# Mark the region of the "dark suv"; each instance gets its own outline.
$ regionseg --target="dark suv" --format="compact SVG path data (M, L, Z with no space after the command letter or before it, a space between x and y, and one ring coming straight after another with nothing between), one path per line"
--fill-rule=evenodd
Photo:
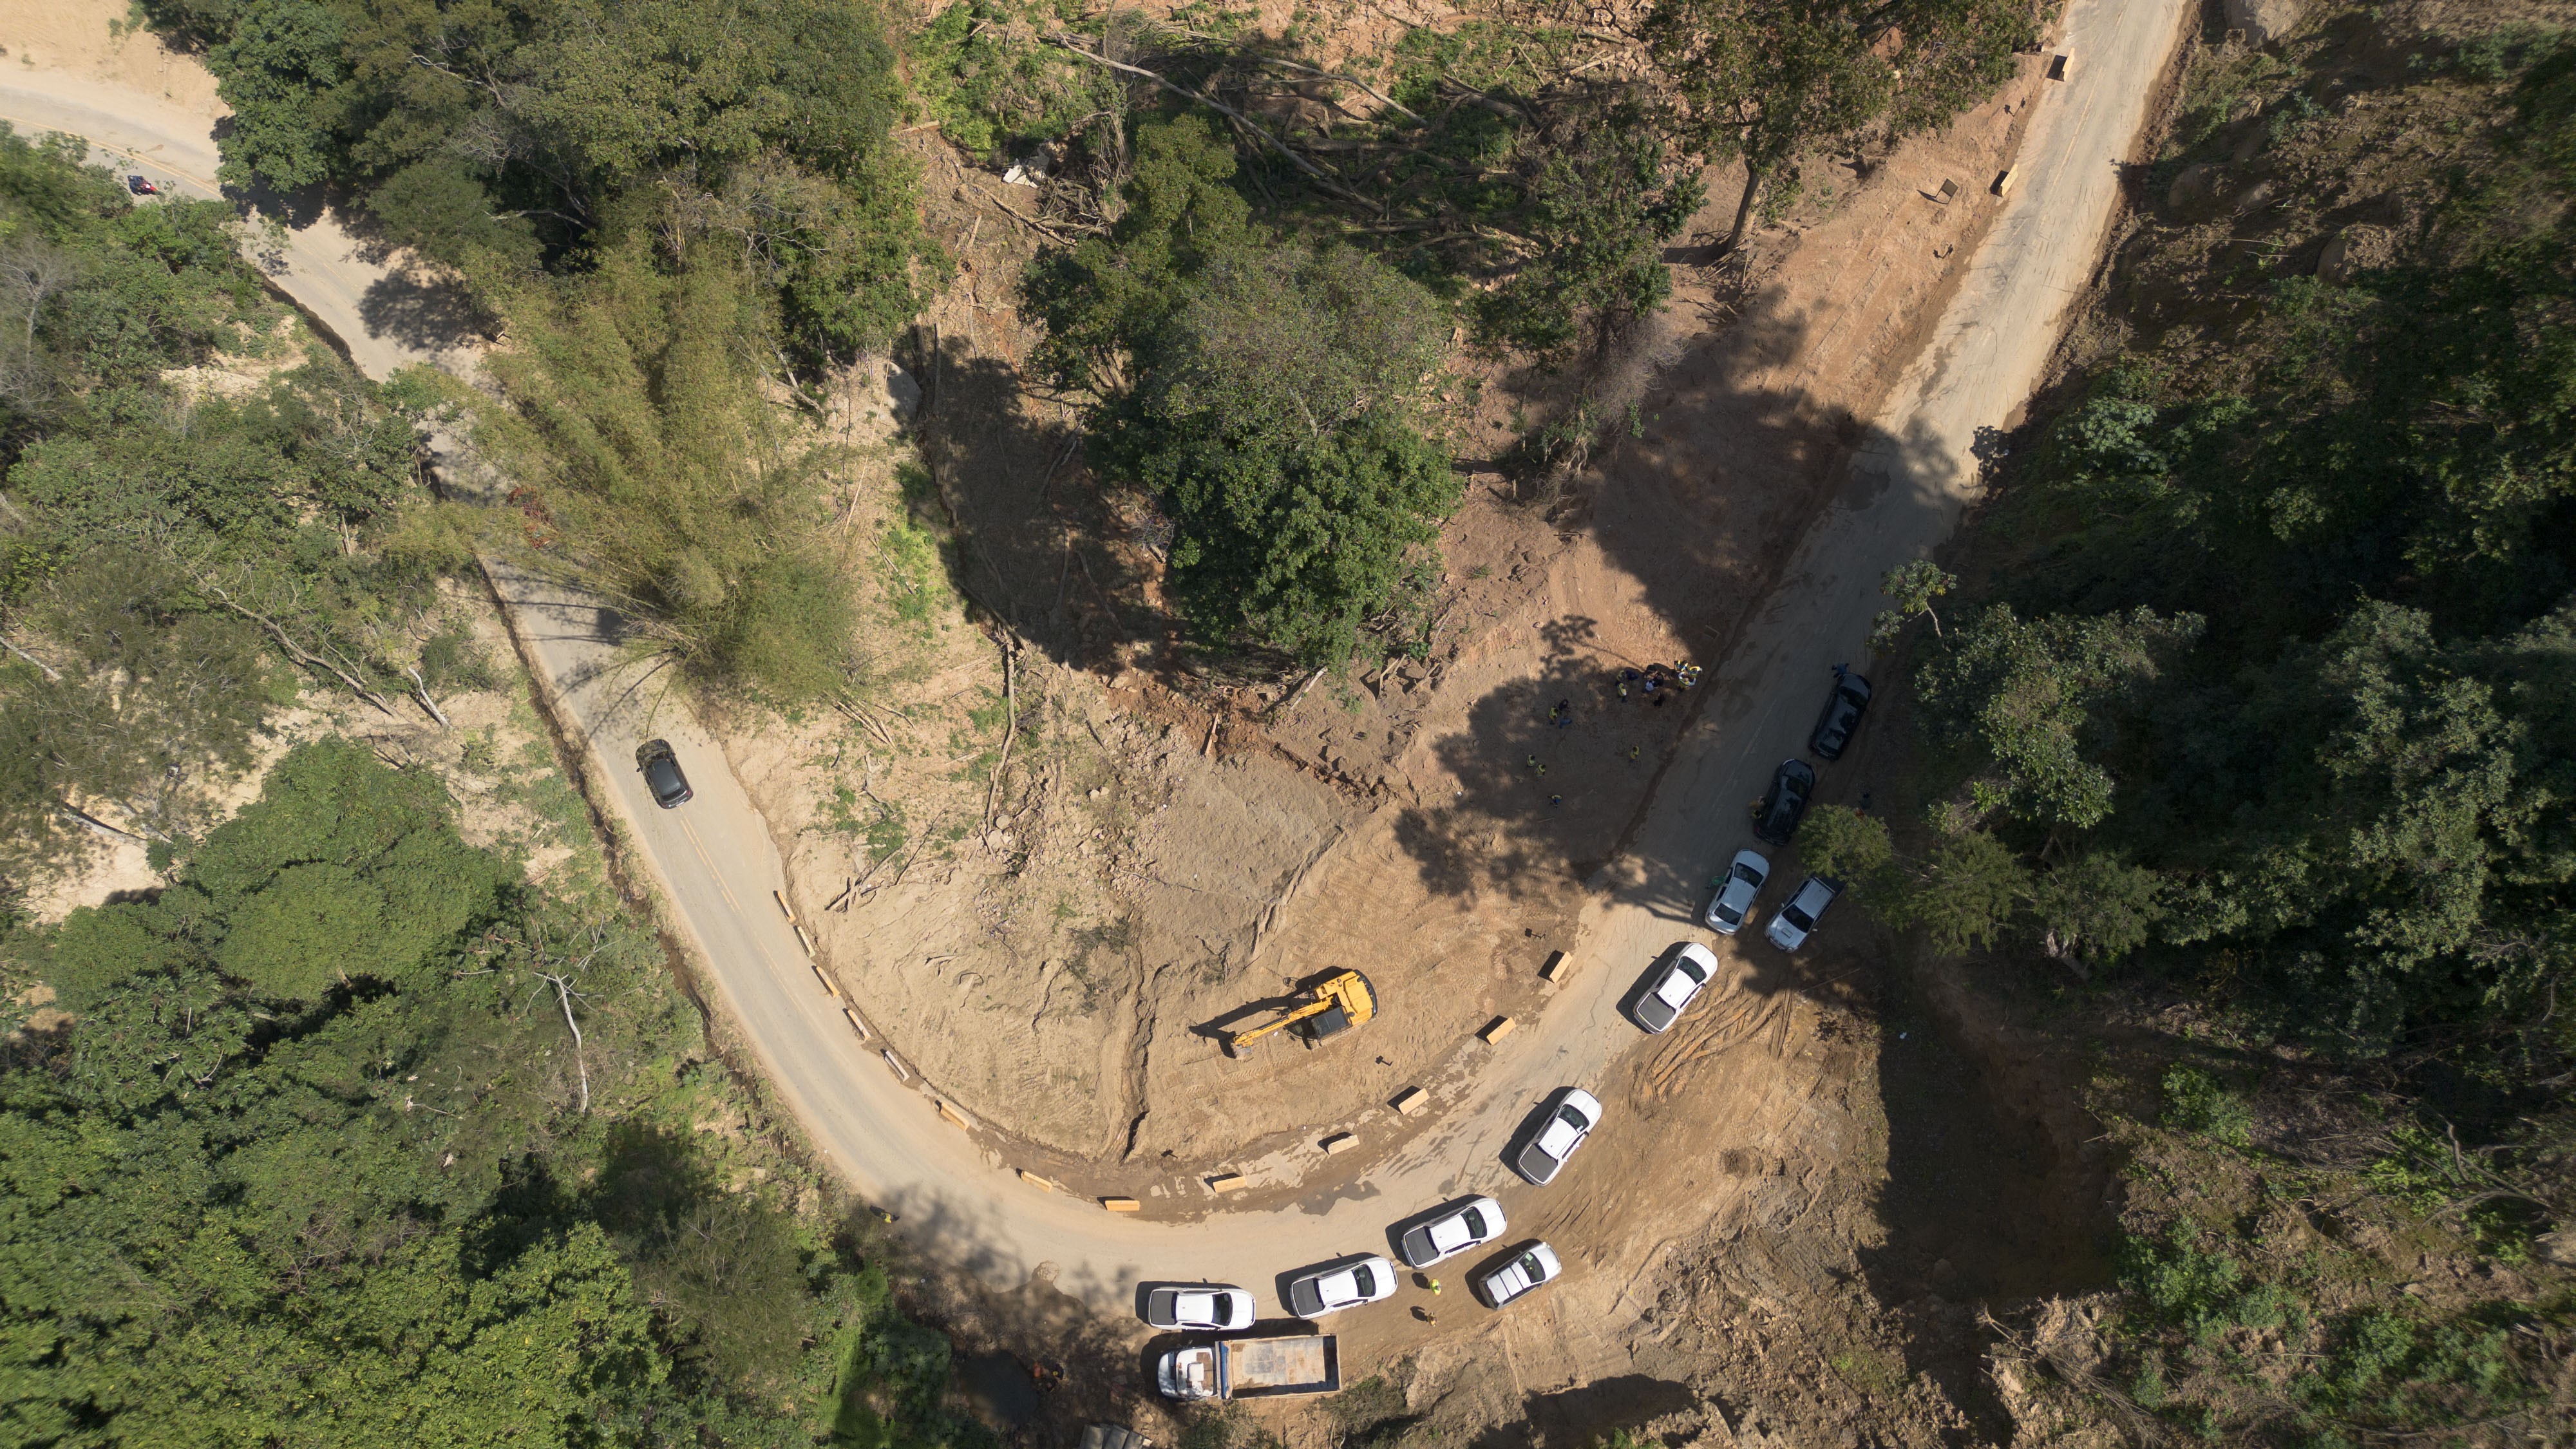
M1753 830L1758 838L1777 847L1789 845L1808 805L1816 782L1815 770L1802 760L1792 758L1782 762L1775 772L1769 791L1755 810Z
M648 741L637 749L637 763L658 805L666 809L673 808L691 799L693 792L669 742L656 738Z
M1828 761L1838 760L1845 751L1871 700L1872 689L1868 679L1856 673L1844 670L1837 673L1832 691L1810 738L1811 752Z

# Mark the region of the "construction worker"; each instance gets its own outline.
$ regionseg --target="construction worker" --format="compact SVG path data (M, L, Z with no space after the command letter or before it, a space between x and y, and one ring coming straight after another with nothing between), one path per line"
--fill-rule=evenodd
M1632 764L1637 761L1640 755L1640 746L1633 744L1627 749L1627 758Z
M1562 802L1562 798L1561 794L1552 794L1549 799L1549 803L1552 808L1561 806Z
M1539 771L1543 773L1543 769L1536 755L1532 753L1526 756L1525 767L1533 771Z
M1572 721L1572 708L1570 700L1560 700L1555 707L1554 716L1556 725L1558 729L1570 728Z

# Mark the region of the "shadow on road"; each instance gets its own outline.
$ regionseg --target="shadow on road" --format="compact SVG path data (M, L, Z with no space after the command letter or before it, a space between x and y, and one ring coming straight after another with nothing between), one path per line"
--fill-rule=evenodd
M437 353L478 343L497 332L497 320L478 305L461 282L410 263L372 283L359 301L360 315L372 334L389 338L412 350Z

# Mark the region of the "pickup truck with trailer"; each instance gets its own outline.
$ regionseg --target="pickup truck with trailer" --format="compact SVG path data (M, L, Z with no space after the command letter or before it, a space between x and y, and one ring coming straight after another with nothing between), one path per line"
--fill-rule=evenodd
M1332 1334L1255 1338L1235 1338L1187 1343L1162 1355L1156 1369L1158 1389L1167 1398L1186 1401L1211 1399L1228 1400L1269 1396L1330 1393L1342 1388L1336 1341Z

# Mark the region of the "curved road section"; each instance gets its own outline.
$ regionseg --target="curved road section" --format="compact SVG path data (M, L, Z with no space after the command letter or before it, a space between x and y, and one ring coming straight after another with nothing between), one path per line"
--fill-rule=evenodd
M1615 1005L1652 956L1690 929L1678 921L1700 894L1697 874L1673 867L1611 869L1582 923L1571 981L1540 1019L1484 1056L1481 1076L1443 1103L1436 1122L1368 1176L1274 1211L1217 1211L1188 1225L1140 1221L1028 1184L942 1115L936 1100L884 1056L885 1036L864 1041L813 972L799 938L772 897L784 875L760 816L687 710L617 663L611 614L539 580L495 569L521 638L662 893L669 925L699 954L701 973L814 1143L862 1194L893 1209L920 1248L1007 1288L1052 1265L1056 1286L1106 1310L1126 1309L1143 1279L1215 1278L1267 1289L1284 1269L1383 1246L1385 1225L1457 1194L1493 1193L1517 1219L1530 1192L1502 1166L1501 1151L1540 1099L1559 1085L1595 1083L1639 1037ZM1742 841L1742 802L1761 793L1777 760L1799 753L1827 664L1862 657L1883 573L1946 540L1978 483L1974 443L2029 398L2054 347L2065 309L2092 269L2118 199L2119 169L2146 120L2153 89L2196 7L2179 0L2074 0L2060 49L2070 55L2069 80L2050 85L2025 134L2014 188L1923 355L1899 384L1843 498L1814 529L1737 654L1712 674L1710 706L1681 743L1631 860L1721 862ZM25 131L59 130L88 138L110 163L198 195L215 195L216 148L202 119L76 79L23 71L0 77L0 115ZM367 293L386 279L344 234L318 224L293 234L272 280L339 337L370 374L434 358L367 328ZM675 811L656 808L633 762L635 745L654 735L670 738L689 770L697 798ZM1749 971L1724 951L1734 977L1716 990L1741 988ZM1615 1103L1600 1130L1623 1130Z

